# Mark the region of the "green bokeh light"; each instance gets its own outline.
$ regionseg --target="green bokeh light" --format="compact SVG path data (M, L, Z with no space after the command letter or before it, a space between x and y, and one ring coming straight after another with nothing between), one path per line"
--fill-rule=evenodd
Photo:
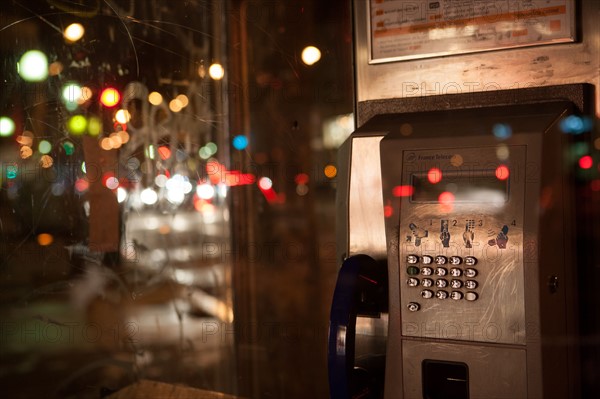
M2 137L6 137L10 136L14 133L15 129L15 124L13 120L11 118L7 117L0 117L0 136Z
M24 80L32 82L37 82L45 80L48 75L48 61L46 55L40 51L36 50L30 50L23 54L17 65L17 69L19 74Z
M38 149L41 154L47 154L51 152L52 148L52 147L51 143L46 140L41 140L38 146Z
M74 144L68 141L65 141L62 146L67 156L68 154L69 156L73 154L75 150L75 148Z
M80 115L77 115L70 117L67 123L68 130L74 135L82 135L86 130L88 126L87 120L84 116Z
M88 129L88 133L92 136L97 136L101 133L102 129L102 123L100 119L96 117L90 117L87 129Z

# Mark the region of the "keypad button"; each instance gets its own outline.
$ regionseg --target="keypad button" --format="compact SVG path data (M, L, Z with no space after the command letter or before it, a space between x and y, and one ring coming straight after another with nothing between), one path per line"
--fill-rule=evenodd
M465 295L465 299L468 301L474 301L478 299L478 294L474 292L467 292Z
M421 263L425 265L428 265L432 263L433 262L433 258L432 257L428 255L424 255L421 260Z
M439 299L443 299L441 300L448 298L448 292L446 291L441 290L436 292L436 297Z
M463 297L463 293L459 291L452 291L450 295L451 299L456 300L461 300Z
M439 265L443 265L447 263L447 258L444 256L438 255L440 256L436 256L435 261L436 264Z
M465 259L465 264L468 266L475 266L477 263L477 259L475 257L471 256L467 256Z
M432 268L428 267L423 267L421 270L421 274L425 276L430 276L434 273L433 272Z
M437 279L436 282L436 287L440 288L444 288L447 287L448 283L448 281L444 279Z
M443 268L436 268L436 275L439 276L446 276L447 274L447 269Z
M466 270L465 268L464 275L468 278L473 278L477 276L477 270L472 268L467 268Z
M407 268L407 274L410 276L414 276L419 275L420 271L418 267L414 266L410 266L408 267Z
M476 289L478 285L476 281L472 280L467 280L465 283L465 287L468 289Z
M417 264L419 261L419 257L416 255L408 255L406 259L407 263L410 264Z
M419 280L416 278L409 278L407 281L407 285L411 287L415 287L419 285Z
M452 265L458 265L462 263L462 258L458 256L451 256L449 262Z
M423 290L421 293L422 297L426 299L428 299L432 298L434 294L433 293L431 290Z
M461 280L458 280L454 279L452 280L451 281L451 286L453 289L457 289L461 288L463 284Z
M450 269L450 275L453 277L460 277L462 274L462 270L458 268L454 268Z
M420 305L418 303L414 302L409 302L411 303L408 303L407 307L409 311L414 312L418 311L420 309Z
M432 287L433 283L433 281L432 279L424 278L423 280L422 278L421 284L422 286L427 288Z

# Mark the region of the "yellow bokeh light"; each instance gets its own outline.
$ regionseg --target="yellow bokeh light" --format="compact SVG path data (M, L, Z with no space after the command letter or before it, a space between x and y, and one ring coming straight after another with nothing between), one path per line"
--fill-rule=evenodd
M122 144L126 144L129 140L130 138L129 134L125 131L121 131L117 132L117 134L119 137Z
M56 76L60 74L64 68L62 63L56 61L54 62L53 62L49 65L48 70L50 76Z
M53 158L50 156L46 154L41 157L39 162L42 167L48 169L46 168L50 168L53 164Z
M182 107L186 107L189 103L189 100L187 96L183 94L181 94L177 96L176 99L181 103Z
M53 241L53 236L50 234L46 233L42 233L37 236L37 238L38 244L41 246L46 246L51 245Z
M118 134L119 133L111 133L109 137L110 142L113 149L117 149L121 147L122 143L121 139Z
M22 159L27 159L32 156L33 152L32 148L28 146L22 146L20 150L20 155Z
M181 103L178 99L172 99L169 104L169 108L171 111L176 113L181 111L183 107Z
M333 165L328 165L324 168L324 172L325 176L331 179L333 179L337 174L337 168Z
M131 118L131 115L128 110L124 109L119 109L115 114L115 119L118 123L123 124L125 124L129 122Z
M104 138L100 141L100 145L102 149L107 151L112 149L113 148L111 139L109 138Z
M303 49L301 56L303 62L307 65L312 65L319 61L321 57L321 51L317 48L313 46L308 46Z
M85 32L84 28L81 24L77 23L72 23L64 30L63 35L65 39L71 42L73 42L77 41L82 38Z
M93 94L92 89L86 86L85 86L81 88L81 92L79 98L76 99L77 103L80 105L84 104L86 102L92 98Z
M155 91L153 92L151 92L148 97L148 101L153 105L157 106L161 104L163 101L163 96L159 93Z
M221 80L224 76L224 69L221 65L217 63L213 63L209 68L209 75L212 79L217 80Z

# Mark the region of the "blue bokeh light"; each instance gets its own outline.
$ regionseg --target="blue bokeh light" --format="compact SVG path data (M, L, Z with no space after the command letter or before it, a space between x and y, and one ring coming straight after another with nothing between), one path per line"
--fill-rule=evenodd
M512 130L510 126L506 124L500 123L498 123L493 126L492 130L495 137L500 140L504 140L510 138L512 135Z
M233 139L232 143L234 148L238 150L243 150L247 148L248 144L248 139L246 136L242 135L238 135L233 138Z

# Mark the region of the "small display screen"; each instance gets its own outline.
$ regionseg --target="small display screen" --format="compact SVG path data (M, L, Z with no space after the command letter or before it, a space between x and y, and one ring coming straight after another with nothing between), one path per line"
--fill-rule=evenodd
M509 193L509 181L508 176L498 175L498 170L481 170L483 171L457 172L441 172L443 171L417 173L411 175L412 193L410 197L411 202L422 203L443 202L445 197L450 197L452 202L473 203L498 203L507 201Z

